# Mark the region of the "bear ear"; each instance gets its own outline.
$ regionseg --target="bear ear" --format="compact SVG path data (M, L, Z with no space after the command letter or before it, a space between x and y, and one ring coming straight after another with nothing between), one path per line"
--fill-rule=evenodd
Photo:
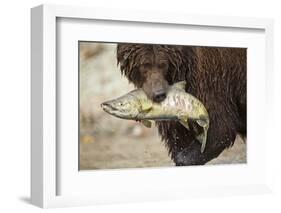
M117 47L117 52L116 50L117 56L117 65L120 64L122 68L123 65L124 67L124 64L128 58L129 57L129 53L128 55L129 51L127 50L127 48L128 50L127 45L123 44L118 44Z
M117 64L118 66L120 63L120 67L122 74L127 75L125 76L130 76L131 73L134 65L132 62L134 61L131 57L134 52L134 50L133 45L127 44L118 44L117 47Z
M172 85L172 87L173 87L177 88L181 90L185 90L186 86L186 81L182 81L178 82Z

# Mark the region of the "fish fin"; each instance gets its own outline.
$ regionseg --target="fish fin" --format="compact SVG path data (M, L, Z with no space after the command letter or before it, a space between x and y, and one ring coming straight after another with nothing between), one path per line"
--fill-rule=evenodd
M204 129L203 133L202 133L197 136L196 135L196 139L201 143L201 153L202 153L204 152L207 140L207 136L208 126L205 126Z
M145 102L143 103L142 104L142 110L145 111L150 110L152 107L152 102Z
M188 122L188 117L186 116L179 116L180 123L186 128L189 130L190 130L190 128Z
M179 89L184 90L185 90L186 85L186 81L181 81L176 83L172 86L177 88Z
M204 152L206 144L206 137L205 133L201 133L203 134L198 134L200 135L196 136L196 139L200 142L201 146L201 150L200 150L202 154Z
M148 120L141 120L141 123L148 128L151 128L152 126L152 122Z
M190 130L190 129L189 125L187 121L186 122L181 120L179 121L186 129Z
M188 116L181 115L177 118L180 120L186 122L188 121Z
M201 153L203 153L204 152L207 140L207 133L209 126L209 121L206 119L200 119L196 120L197 124L203 128L203 133L199 134L196 138L201 144Z

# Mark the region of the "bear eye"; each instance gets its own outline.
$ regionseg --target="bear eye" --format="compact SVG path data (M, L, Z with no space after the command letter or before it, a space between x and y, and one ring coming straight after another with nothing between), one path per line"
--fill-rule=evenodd
M151 64L149 63L144 63L143 66L145 68L150 68L151 66Z
M162 69L167 67L166 63L162 63L158 64L158 67Z

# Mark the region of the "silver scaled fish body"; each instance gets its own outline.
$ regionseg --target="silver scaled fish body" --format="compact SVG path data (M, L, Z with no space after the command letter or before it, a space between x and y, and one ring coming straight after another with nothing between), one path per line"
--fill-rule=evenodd
M199 134L195 137L201 144L201 152L203 152L205 148L207 139L207 133L209 126L209 118L208 113L206 109L203 104L195 97L185 91L186 81L181 81L169 87L167 92L166 99L159 103L152 102L146 95L142 89L133 90L127 94L116 99L105 102L100 105L104 111L112 115L123 119L136 120L140 120L146 127L151 127L151 120L159 121L164 120L178 120L185 128L189 129L189 122L196 122L199 126L203 128L203 132Z

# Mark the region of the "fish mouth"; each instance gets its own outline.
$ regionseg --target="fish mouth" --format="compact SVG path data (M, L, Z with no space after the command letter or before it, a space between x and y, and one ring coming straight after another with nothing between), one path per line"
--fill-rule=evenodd
M108 103L104 102L106 103L102 103L101 106L104 111L109 114L122 119L130 119L130 117L126 114L128 113L123 113L117 108L113 106L111 105L113 104Z
M114 107L110 104L105 102L106 103L102 103L101 105L102 109L108 113L112 113L112 112L117 110L118 109Z

